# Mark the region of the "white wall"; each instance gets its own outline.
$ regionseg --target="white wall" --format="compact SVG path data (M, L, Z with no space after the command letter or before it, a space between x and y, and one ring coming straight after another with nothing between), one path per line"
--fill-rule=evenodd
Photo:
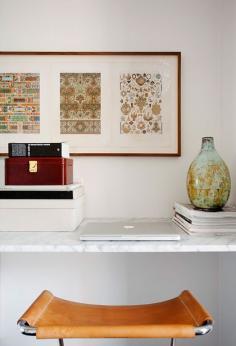
M76 160L75 176L83 177L86 185L87 201L87 213L88 217L107 216L170 216L174 200L187 201L185 182L188 167L200 148L201 136L210 135L215 137L216 146L222 155L226 155L226 148L221 132L221 75L220 71L221 57L220 38L221 26L220 0L208 0L204 1L192 0L85 0L42 0L37 2L29 0L1 0L0 23L0 50L55 50L138 51L182 51L182 158L119 158L89 157ZM228 163L232 169L232 155L227 155Z
M180 50L182 54L182 158L123 158L83 157L75 160L75 176L84 178L87 198L87 217L116 216L128 217L147 216L170 216L174 200L187 201L185 182L188 166L199 150L202 136L214 136L217 148L230 166L232 177L236 179L234 140L235 123L234 116L236 109L234 100L235 86L233 71L235 66L234 19L236 19L233 0L87 0L42 0L38 1L26 0L0 0L0 50L16 50L127 51L170 51ZM89 255L16 255L10 254L2 256L1 310L4 333L0 339L0 346L21 345L34 345L33 340L19 335L15 328L15 320L25 307L41 289L48 288L65 297L94 302L133 303L150 301L156 299L166 298L183 288L191 288L212 312L218 322L218 308L225 319L229 313L228 308L221 311L223 295L232 291L219 290L218 257L213 254L205 255L174 255L170 256L149 254ZM222 330L221 341L217 342L219 327L214 334L208 337L197 340L195 344L209 346L233 346L233 340L230 336L226 339L227 329ZM233 277L227 274L227 262L225 262L223 273L228 279ZM231 200L236 201L234 179ZM194 345L195 341L182 343Z
M176 296L185 288L190 289L211 312L216 318L216 328L213 334L194 340L182 340L178 342L179 345L218 346L218 322L217 318L218 312L218 255L214 254L137 254L133 253L127 254L57 254L2 254L2 297L1 306L2 318L1 322L2 330L0 341L0 346L12 346L57 345L53 340L35 342L35 338L20 335L16 322L20 316L42 290L46 288L62 298L80 301L87 303L110 304L134 304L156 302ZM147 344L165 346L170 342L166 340L127 340L95 340L90 341L66 340L66 345L73 346L86 344L90 346L94 345L99 346L105 345L122 346L127 344L131 346Z
M236 112L236 100L235 96L236 90L236 41L235 37L236 29L236 2L232 0L227 1L222 1L220 8L220 12L221 42L220 47L221 65L221 77L220 79L221 83L220 87L221 93L220 97L221 101L220 107L221 119L220 123L221 139L221 147L223 148L225 161L226 160L231 163L232 193L231 191L232 198L235 203L236 189L236 184L234 183L236 179L236 172L235 168L236 160L236 138L235 134L236 126L236 120L235 116Z
M236 306L235 296L236 286L236 270L235 266L236 260L236 254L234 253L232 254L221 254L220 259L219 273L220 277L219 294L220 300L219 309L219 321L218 319L219 327L219 345L235 346L236 334L235 326Z
M236 42L235 38L236 28L236 3L234 0L225 1L227 2L222 1L221 10L221 57L222 61L221 66L221 93L222 91L221 98L222 100L221 105L222 143L226 150L225 153L225 157L229 159L230 155L233 164L232 167L236 165L236 138L235 134L236 124L236 120L235 116L236 112ZM236 280L235 262L236 258L235 254L223 254L220 258L220 287L219 285L220 301L219 319L220 323L220 336L219 345L235 346L236 337L235 321L236 311L236 302L235 298ZM235 188L236 172L235 168L231 170L231 176L233 184L233 193L235 196Z
M2 267L2 261L1 261L2 259L0 254L0 322L4 321L3 320L3 314L2 303L3 301L2 296L2 269L1 271ZM2 331L3 333L2 327L2 323L0 323L0 346L2 343Z

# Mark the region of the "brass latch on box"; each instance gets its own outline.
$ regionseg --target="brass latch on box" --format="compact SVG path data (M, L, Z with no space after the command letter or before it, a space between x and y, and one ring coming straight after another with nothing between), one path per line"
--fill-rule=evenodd
M29 172L32 173L37 173L38 169L37 161L29 161Z

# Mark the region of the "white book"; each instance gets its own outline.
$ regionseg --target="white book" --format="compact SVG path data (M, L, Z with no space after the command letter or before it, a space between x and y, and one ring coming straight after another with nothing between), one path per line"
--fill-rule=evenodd
M14 142L8 144L8 152L10 157L61 157L68 158L70 157L69 148L69 144L65 142L53 143L14 143Z
M202 219L194 218L190 219L179 213L175 211L175 215L176 217L180 217L184 219L188 222L194 227L200 228L203 227L209 227L211 228L219 226L231 226L229 225L236 227L236 218L230 217L232 218L225 218L219 219L221 218L212 219L206 218L208 219Z
M213 230L236 230L236 224L234 223L227 224L223 225L222 224L208 225L209 224L201 225L197 225L190 223L179 215L177 214L173 217L176 217L174 218L183 224L183 226L184 226L190 230L196 231Z
M236 226L228 227L214 227L210 228L206 226L204 227L198 228L194 227L189 223L183 219L179 218L181 217L174 216L172 219L172 221L176 224L182 229L189 234L193 235L200 234L219 234L236 233Z
M222 211L211 212L199 210L194 208L195 207L190 204L184 204L178 203L176 202L174 206L175 211L180 214L192 221L195 220L202 220L206 221L217 220L227 218L235 218L236 220L236 207L232 206L230 206L224 207Z
M194 234L193 235L197 233L192 232L187 228L174 216L172 219L173 224L174 223L179 227L185 232L190 235Z

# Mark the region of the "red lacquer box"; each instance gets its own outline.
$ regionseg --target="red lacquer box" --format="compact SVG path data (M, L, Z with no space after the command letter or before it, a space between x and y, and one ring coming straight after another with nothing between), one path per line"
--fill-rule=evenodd
M8 185L64 185L73 183L73 160L68 158L48 157L14 157L10 158L5 158L5 184Z

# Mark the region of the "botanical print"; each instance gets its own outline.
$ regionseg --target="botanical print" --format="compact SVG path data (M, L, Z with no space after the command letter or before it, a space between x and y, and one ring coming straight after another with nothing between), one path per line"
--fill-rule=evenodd
M40 78L39 74L33 73L0 73L0 133L39 133L40 131Z
M162 96L162 76L158 73L134 73L132 74L128 73L120 74L120 97L121 95L120 104L121 115L120 122L120 130L121 134L161 134L163 131L161 110Z
M61 134L101 134L101 73L60 73L60 112Z

